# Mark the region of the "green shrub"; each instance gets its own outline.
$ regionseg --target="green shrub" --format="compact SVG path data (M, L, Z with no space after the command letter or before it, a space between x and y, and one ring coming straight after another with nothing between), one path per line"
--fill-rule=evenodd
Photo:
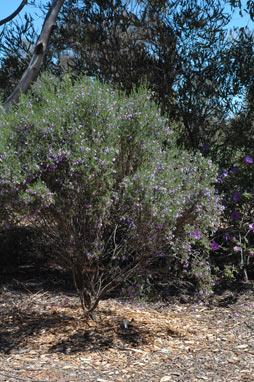
M196 245L206 249L209 244L209 233L217 228L222 208L213 188L216 177L216 170L212 163L200 154L191 154L177 148L175 134L169 127L169 121L161 116L159 109L145 89L136 90L128 97L97 81L86 78L82 78L73 84L68 76L61 81L49 76L44 76L35 84L31 93L21 97L18 107L1 115L0 195L2 204L1 215L3 224L16 224L19 219L37 226L50 240L54 240L58 260L70 269L84 310L88 315L94 310L102 297L136 272L161 257L167 258L168 264L178 261L183 266L183 272L190 272L201 280L200 264L206 257L207 251L200 252L193 264L190 260L192 247ZM205 265L205 281L209 271Z

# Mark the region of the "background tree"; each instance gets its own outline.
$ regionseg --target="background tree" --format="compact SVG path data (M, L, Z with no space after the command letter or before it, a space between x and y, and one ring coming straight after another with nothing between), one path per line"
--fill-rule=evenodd
M226 138L230 144L234 149L242 149L249 150L249 153L253 151L253 135L254 95L254 32L245 27L239 30L232 31L232 62L234 77L234 82L241 90L239 97L236 101L236 108L235 112L230 120L230 124Z
M33 18L25 13L22 25L15 21L6 29L2 37L2 45L0 45L0 56L1 68L0 72L1 94L2 99L6 99L14 90L20 78L21 78L29 63L34 46L34 41L36 34L33 22Z
M172 118L179 122L179 142L187 147L199 148L205 143L215 143L232 107L232 100L239 92L232 65L232 41L228 35L227 26L230 19L224 8L226 2L205 0L143 1L118 0L114 1L96 1L66 0L56 22L56 28L48 46L47 55L42 69L47 69L60 77L65 70L70 70L74 76L85 74L92 77L97 76L100 80L108 82L129 93L133 86L139 86L144 80L155 93L163 112L169 112ZM45 12L49 10L47 5Z
M137 2L117 0L119 1L87 1L83 2L77 1L66 1L57 23L58 31L51 43L55 47L54 52L58 51L58 62L66 61L74 74L82 73L91 76L96 76L103 81L109 82L129 93L134 86L139 86L144 80L155 91L161 101L166 99L170 95L175 73L175 36L171 26L162 16L162 9L152 9L147 6L143 7Z

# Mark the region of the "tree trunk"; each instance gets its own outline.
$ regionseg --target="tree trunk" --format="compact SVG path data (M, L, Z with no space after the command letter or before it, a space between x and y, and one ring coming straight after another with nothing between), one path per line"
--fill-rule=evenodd
M30 62L22 77L14 91L7 99L2 106L7 111L11 104L16 103L18 100L21 92L26 93L32 81L36 79L40 71L43 60L47 46L53 27L61 8L63 5L65 0L53 0L43 25L41 33L38 39Z

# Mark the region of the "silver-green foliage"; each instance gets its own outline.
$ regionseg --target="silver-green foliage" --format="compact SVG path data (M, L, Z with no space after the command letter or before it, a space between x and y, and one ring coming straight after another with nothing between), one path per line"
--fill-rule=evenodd
M0 117L1 128L0 183L1 215L3 224L13 224L18 219L39 226L46 236L55 242L59 259L72 270L74 279L84 310L90 312L97 306L98 302L106 293L139 269L160 256L175 259L183 264L185 270L194 274L195 270L190 261L192 246L207 246L209 233L218 227L222 208L213 186L216 180L216 167L200 154L193 154L177 148L175 134L146 89L140 88L128 97L97 81L87 78L81 78L73 84L68 74L62 81L50 75L45 75L34 85L31 94L22 97L17 107L8 113L2 113Z

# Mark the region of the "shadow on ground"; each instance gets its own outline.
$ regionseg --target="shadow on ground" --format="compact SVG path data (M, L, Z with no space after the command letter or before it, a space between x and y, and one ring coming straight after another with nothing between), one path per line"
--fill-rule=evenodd
M73 354L86 351L100 351L115 347L116 342L123 346L130 346L135 347L146 343L145 335L151 334L147 328L141 327L132 323L128 323L128 328L124 327L123 322L124 318L120 312L112 314L110 310L99 313L97 321L91 327L82 315L81 310L75 309L71 312L67 313L64 309L52 309L49 311L43 311L43 308L37 309L29 309L24 301L21 307L6 306L0 313L0 353L6 354L19 353L23 353L32 349L41 353L54 353Z
M123 318L120 314L110 318L111 321L92 329L87 326L85 320L82 329L71 330L74 321L78 319L82 321L82 317L53 310L49 311L42 308L38 311L26 307L24 295L28 295L40 293L49 293L55 298L73 296L77 297L72 279L71 274L50 262L52 249L49 243L43 242L38 232L26 227L19 227L12 231L0 232L0 352L10 354L13 350L18 351L24 347L30 342L36 341L36 337L51 331L56 334L66 327L65 335L56 339L48 351L53 353L58 352L70 354L86 350L102 350L113 346L113 339L117 339L121 343L133 347L145 342L144 335L148 334L142 329L130 324L127 330L123 326ZM253 285L240 282L226 281L216 288L214 297L211 301L211 305L216 305L227 307L237 303L243 297L253 299ZM193 297L193 285L189 282L185 282L176 278L169 280L160 280L156 286L162 297L162 305L169 306L173 303L189 303ZM9 304L5 296L10 292L13 303ZM119 297L119 291L117 290L110 297ZM23 296L20 305L19 296Z

